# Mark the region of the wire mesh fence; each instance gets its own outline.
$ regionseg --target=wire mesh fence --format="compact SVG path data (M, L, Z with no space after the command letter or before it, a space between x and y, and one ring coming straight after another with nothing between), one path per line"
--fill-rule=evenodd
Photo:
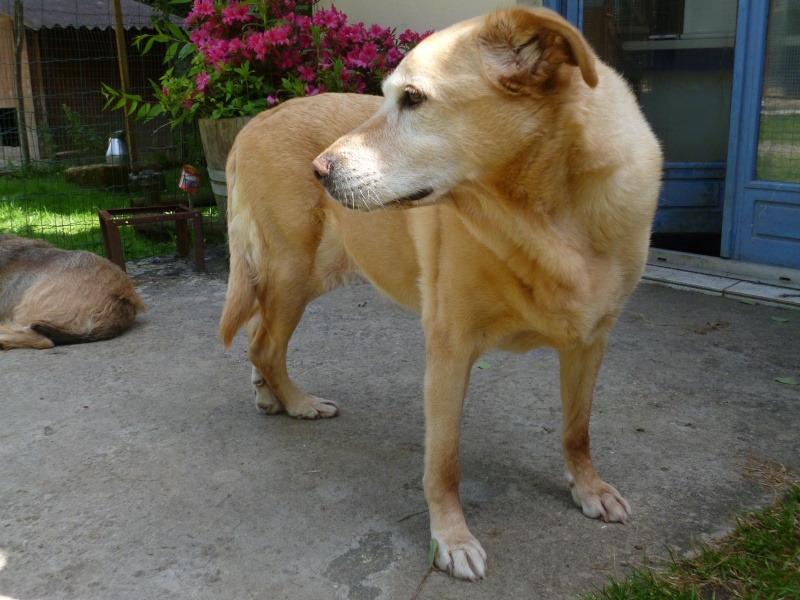
M119 0L121 18L115 19L114 3L79 0L0 0L0 232L43 238L67 249L84 249L104 254L98 218L99 209L122 208L152 204L187 204L187 195L177 188L182 164L204 167L202 148L196 126L186 124L173 128L165 116L147 122L131 121L127 130L123 111L106 110L102 84L121 89L121 66L127 69L130 93L150 97L153 84L164 71L165 48L154 47L144 56L133 46L136 36L154 31L153 24L168 17L150 6L131 0ZM174 249L170 224L122 231L126 259L165 253ZM210 225L215 227L216 212L207 182L203 182L196 198ZM122 137L131 149L130 162L118 156L106 156L112 136ZM123 53L118 47L116 33L123 41Z

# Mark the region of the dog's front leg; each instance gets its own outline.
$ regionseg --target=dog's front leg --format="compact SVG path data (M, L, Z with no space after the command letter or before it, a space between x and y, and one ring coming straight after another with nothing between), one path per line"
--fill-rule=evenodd
M562 444L565 457L567 476L573 499L587 517L600 518L607 522L625 522L631 513L630 505L615 488L600 479L594 467L590 451L589 422L595 383L605 353L608 331L597 336L593 342L588 344L577 344L559 351L563 421Z
M475 359L464 346L443 335L426 335L426 353L427 357L424 392L426 445L424 487L430 515L431 536L437 543L435 566L455 577L472 580L481 579L486 575L486 553L467 527L459 497L459 443L462 408L468 384L470 368Z

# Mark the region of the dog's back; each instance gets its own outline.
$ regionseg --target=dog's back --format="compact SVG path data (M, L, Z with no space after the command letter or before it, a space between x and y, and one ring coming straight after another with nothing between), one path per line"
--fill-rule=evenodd
M26 239L10 235L0 235L0 348L49 348L56 344L92 342L115 337L130 328L138 312L146 309L127 275L110 262L90 252L61 250L41 240Z

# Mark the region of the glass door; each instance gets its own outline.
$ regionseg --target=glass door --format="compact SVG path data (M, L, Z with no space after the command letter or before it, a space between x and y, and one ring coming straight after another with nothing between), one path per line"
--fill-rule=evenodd
M602 59L623 74L630 84L663 147L666 161L663 186L654 227L654 246L719 255L726 166L729 137L737 14L737 0L568 0L562 10L568 17L578 9L578 23L587 39Z

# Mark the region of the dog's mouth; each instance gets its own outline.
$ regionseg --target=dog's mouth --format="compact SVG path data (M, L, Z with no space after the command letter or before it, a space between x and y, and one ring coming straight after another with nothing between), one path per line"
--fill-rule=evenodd
M330 197L351 210L371 210L377 208L409 208L415 205L421 200L433 194L433 188L423 188L409 195L385 202L375 201L373 194L353 194L345 193L340 190L334 185L329 185L326 180L325 187L327 192Z
M433 188L424 188L412 194L389 202L384 205L388 207L393 206L403 207L411 205L431 195L433 192Z

